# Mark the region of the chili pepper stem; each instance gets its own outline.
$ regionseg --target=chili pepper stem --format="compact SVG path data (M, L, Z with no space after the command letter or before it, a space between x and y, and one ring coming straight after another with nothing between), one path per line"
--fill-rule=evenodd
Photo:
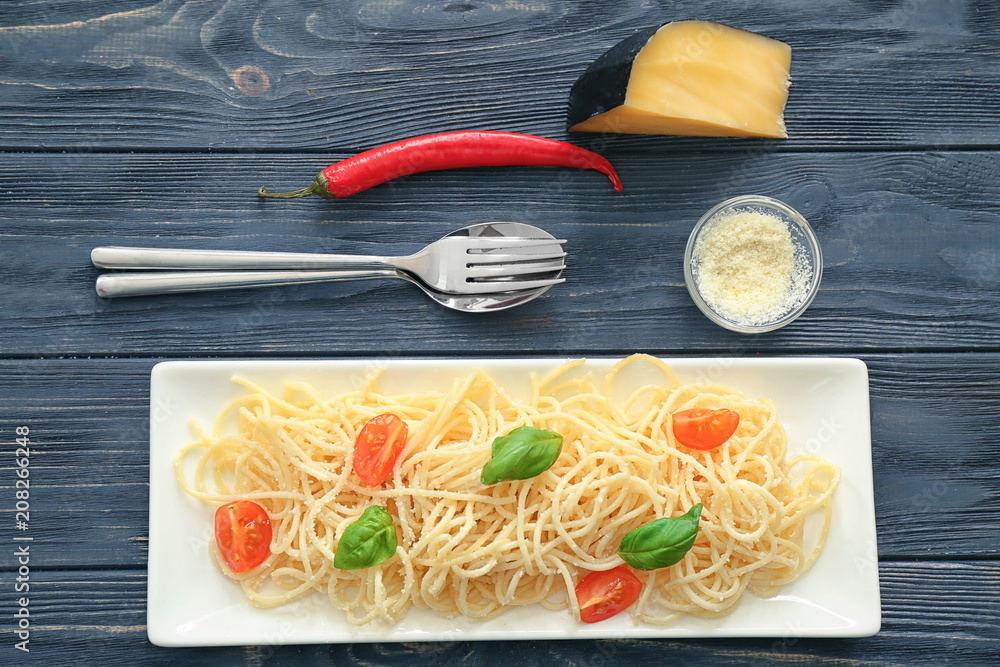
M266 198L286 199L301 198L316 194L312 185L310 186L296 191L283 193L271 193L266 191L264 187L261 187L258 191L258 196Z
M313 195L317 195L326 198L333 198L333 195L328 192L326 180L321 173L311 185L305 188L291 192L281 193L275 193L267 192L263 186L258 191L258 195L263 198L288 199L301 198Z

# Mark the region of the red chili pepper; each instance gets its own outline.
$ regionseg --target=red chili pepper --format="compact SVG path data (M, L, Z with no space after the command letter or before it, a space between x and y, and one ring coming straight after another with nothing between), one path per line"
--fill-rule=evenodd
M594 169L610 177L616 191L622 191L621 181L610 163L603 157L593 152L568 143L525 134L481 131L463 131L428 135L404 140L367 151L332 165L323 170L309 187L289 193L269 193L260 187L259 196L271 198L297 198L315 195L330 199L346 197L398 177L421 172L470 167L521 166L555 166Z

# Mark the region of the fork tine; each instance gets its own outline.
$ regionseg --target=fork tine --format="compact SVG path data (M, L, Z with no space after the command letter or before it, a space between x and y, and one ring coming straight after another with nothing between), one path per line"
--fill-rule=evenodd
M503 237L495 237L481 236L479 237L455 237L468 251L473 250L487 250L495 248L538 247L538 246L555 245L566 243L563 239L543 238Z
M568 253L564 252L550 252L534 254L528 253L507 253L499 252L497 253L487 252L480 254L475 254L467 258L467 266L471 267L475 266L496 265L504 264L513 265L524 263L533 263L550 262L555 260L559 260L566 257Z
M559 278L524 280L508 280L474 281L466 282L460 293L475 294L489 294L522 291L555 285L565 282L565 278Z
M525 262L514 264L493 265L487 264L471 266L467 267L467 276L474 281L494 280L509 277L523 276L535 274L547 274L556 273L565 269L565 263L560 258L554 261L542 262Z

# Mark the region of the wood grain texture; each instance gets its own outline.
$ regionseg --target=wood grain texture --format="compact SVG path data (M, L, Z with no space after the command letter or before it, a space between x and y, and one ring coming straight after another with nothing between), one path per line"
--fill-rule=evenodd
M106 148L355 150L418 134L457 128L523 131L553 137L564 137L567 96L572 83L593 59L637 29L685 17L719 21L786 41L793 47L793 86L786 115L790 141L764 144L786 147L1000 145L1000 32L1000 17L992 0L918 0L804 3L790 0L748 4L721 1L614 2L560 0L447 2L354 0L259 0L244 2L164 0L144 6L121 2L64 2L55 0L0 4L0 118L0 148ZM749 145L740 141L614 137L613 146L710 150Z
M729 354L856 349L935 350L997 350L1000 345L1000 260L996 238L1000 217L997 154L990 152L777 154L770 152L665 155L609 152L627 187L617 195L599 173L541 168L457 170L411 176L343 200L262 201L255 196L256 187L291 188L307 184L328 158L281 155L10 155L0 165L0 281L10 288L0 308L9 325L0 343L3 355L178 354L379 354L586 353L620 350ZM404 254L471 222L498 219L532 222L569 241L567 282L534 302L503 313L471 315L445 310L403 281L373 281L102 301L94 293L89 251L98 244ZM689 230L706 209L731 196L756 192L786 200L811 220L825 252L825 269L820 294L799 322L769 335L748 336L724 331L699 314L683 284L682 257Z
M156 359L82 360L0 361L0 437L10 444L15 426L29 424L35 447L32 456L32 530L41 555L33 563L42 568L93 567L145 567L148 541L148 475L149 373ZM859 554L859 567L874 567L878 558L996 558L1000 553L1000 534L983 527L1000 525L1000 442L996 439L995 397L1000 391L1000 379L995 372L1000 354L903 354L864 356L870 372L878 553ZM12 461L0 464L0 498L13 491ZM0 522L0 543L9 542L14 533L12 520ZM185 420L165 406L152 406L155 415ZM0 556L0 569L11 568L10 556ZM954 406L961 405L963 420L953 419ZM13 515L10 507L0 505L0 517Z
M800 638L792 626L784 637L730 640L594 640L531 642L466 642L309 646L283 646L277 643L245 648L167 649L151 646L145 636L145 575L141 572L80 570L41 572L33 577L31 595L33 625L30 656L21 656L17 664L61 664L80 652L94 664L105 661L110 664L279 665L283 664L388 666L420 664L471 667L500 664L597 666L638 664L654 654L675 664L750 665L818 664L823 665L991 665L1000 647L1000 602L995 594L1000 582L1000 565L994 562L959 561L950 563L890 562L880 564L880 583L883 599L883 631L874 638L841 640ZM8 596L0 596L0 615L12 617L16 602ZM9 628L0 629L0 643L5 651L12 642ZM0 587L9 588L10 576L0 574Z

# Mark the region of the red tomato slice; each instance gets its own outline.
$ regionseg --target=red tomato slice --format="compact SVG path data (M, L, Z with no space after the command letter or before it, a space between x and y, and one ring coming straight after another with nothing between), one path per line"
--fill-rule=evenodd
M725 408L715 409L697 408L675 412L672 417L672 425L674 436L679 443L690 448L700 450L710 450L720 446L733 436L740 422L740 415L736 412Z
M585 576L576 586L576 594L580 609L581 620L586 623L594 623L604 620L621 612L634 603L639 597L642 587L641 581L626 566L619 566L607 571L593 572Z
M403 420L392 414L381 414L372 418L365 423L357 436L354 453L353 469L369 486L376 487L386 480L406 443L408 428Z
M265 561L270 554L270 545L272 537L272 526L268 515L264 508L252 501L237 501L218 507L215 516L215 535L219 550L233 573L242 573L257 567Z

